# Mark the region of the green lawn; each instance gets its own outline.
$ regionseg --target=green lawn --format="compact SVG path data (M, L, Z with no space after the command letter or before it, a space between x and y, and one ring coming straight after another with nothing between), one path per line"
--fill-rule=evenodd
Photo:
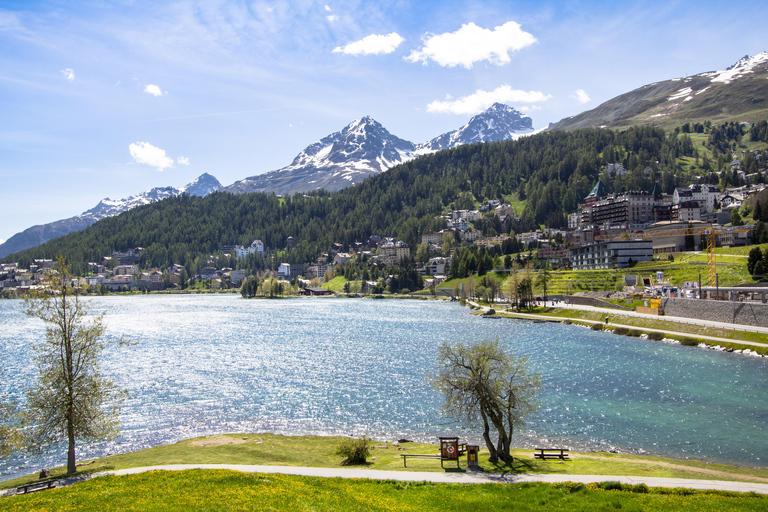
M190 470L175 472L153 472L119 477L111 476L94 479L69 487L27 495L0 499L0 511L60 510L139 511L211 511L215 510L316 511L418 511L430 510L451 511L483 510L546 511L644 510L648 511L751 510L767 510L768 497L751 493L745 494L712 491L698 492L681 489L653 489L643 485L631 486L616 484L487 484L477 485L414 483L333 478L302 477L274 474L255 474L221 470Z
M287 436L272 434L227 434L190 439L167 445L98 459L79 467L83 473L138 467L173 464L221 464L323 467L340 467L343 458L334 453L339 444L346 438L318 436ZM691 461L634 455L599 452L579 453L571 452L572 461L565 462L553 460L544 461L533 458L532 450L520 449L511 451L516 461L511 465L495 465L488 462L488 452L482 445L479 460L482 468L489 472L622 475L752 481L768 484L768 470L753 469ZM438 453L437 444L373 442L367 468L379 470L404 470L401 455L405 453ZM443 472L438 460L413 459L408 462L408 471ZM0 488L9 488L36 480L36 474L0 483ZM53 469L54 476L64 476L65 467Z

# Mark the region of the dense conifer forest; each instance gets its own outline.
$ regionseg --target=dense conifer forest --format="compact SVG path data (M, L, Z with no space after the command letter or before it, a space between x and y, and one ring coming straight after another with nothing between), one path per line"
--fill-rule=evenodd
M311 262L335 242L345 244L366 240L370 235L393 236L416 247L422 233L440 230L446 223L437 217L451 209L473 209L481 200L514 198L521 219L513 228L516 232L535 229L542 225L555 228L565 227L567 214L575 211L599 178L613 191L648 190L658 181L668 194L676 186L688 183L691 171L680 167L680 158L696 156L697 172L715 184L719 179L714 171L725 168L738 141L750 135L759 140L765 137L764 123L751 131L733 123L720 126L683 127L667 134L660 128L638 127L621 132L604 129L547 132L513 141L467 145L415 159L336 193L319 192L282 198L266 193L235 195L219 192L203 198L184 196L171 198L104 219L86 229L8 257L4 261L18 261L24 268L36 258L53 258L59 253L66 255L75 272L83 272L87 261L98 261L102 256L136 247L143 247L140 266L164 268L173 263L185 265L190 273L207 263L207 258L229 244L249 245L253 239L261 239L271 257L268 262L255 257L239 264L251 269L273 267L282 261L293 263ZM700 161L688 132L694 132L693 128L709 132L708 151ZM614 179L603 171L607 163L621 163L628 173ZM494 235L499 226L487 221L480 227L487 235ZM285 250L287 237L294 237L295 247Z

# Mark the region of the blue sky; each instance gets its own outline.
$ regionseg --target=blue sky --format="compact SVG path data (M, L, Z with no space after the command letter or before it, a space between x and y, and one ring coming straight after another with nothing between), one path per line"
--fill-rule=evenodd
M768 3L761 1L645 1L641 2L579 1L318 1L18 1L0 0L0 235L1 240L31 226L79 214L105 197L119 198L158 186L181 186L207 171L225 184L285 166L307 145L364 115L371 115L396 136L419 143L466 123L471 116L497 99L529 113L536 129L594 107L615 96L651 82L725 68L745 56L768 50Z

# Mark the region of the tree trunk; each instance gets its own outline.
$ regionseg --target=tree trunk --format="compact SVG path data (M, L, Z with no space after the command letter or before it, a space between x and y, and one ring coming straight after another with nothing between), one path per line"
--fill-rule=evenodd
M67 474L72 474L76 472L75 438L74 426L70 418L67 425L68 443L67 468Z
M489 451L489 460L491 463L495 463L498 461L498 457L496 449L490 437L489 432L490 428L488 420L484 410L481 407L481 415L483 419L484 428L483 435L486 445Z

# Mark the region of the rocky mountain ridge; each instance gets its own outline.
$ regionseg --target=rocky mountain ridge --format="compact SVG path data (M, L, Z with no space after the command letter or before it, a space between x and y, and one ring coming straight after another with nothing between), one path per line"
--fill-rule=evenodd
M156 187L142 193L116 200L108 198L103 199L93 208L79 215L47 224L34 226L12 236L6 241L0 245L0 258L22 250L40 245L52 239L72 232L81 230L104 218L116 215L139 206L152 203L166 198L184 194L199 196L204 196L222 188L218 180L212 175L205 173L180 189L173 187Z
M369 116L354 121L340 131L327 136L304 149L290 165L278 170L246 178L223 189L232 193L267 192L286 194L322 189L335 191L362 181L367 177L381 173L394 166L422 155L470 143L481 142L492 142L510 139L533 130L531 118L506 105L496 103L485 111L471 118L467 124L458 129L441 135L425 143L417 144L398 138Z

